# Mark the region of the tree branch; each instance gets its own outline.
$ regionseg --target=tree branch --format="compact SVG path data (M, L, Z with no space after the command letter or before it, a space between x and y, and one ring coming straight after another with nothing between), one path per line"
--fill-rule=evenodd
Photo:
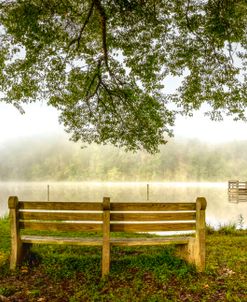
M99 79L100 83L106 92L108 94L109 98L108 100L110 101L112 110L114 111L116 117L118 117L118 118L122 123L123 126L124 124L124 122L120 113L117 111L116 106L114 103L113 95L114 97L114 95L111 90L109 90L107 86L102 80L99 74Z
M207 44L205 42L199 35L191 26L188 14L189 10L190 2L190 0L187 0L187 4L185 14L187 26L191 33L193 33L197 38L204 46L205 48L205 53L207 49Z
M76 42L77 42L77 47L79 48L81 37L84 30L90 19L91 15L92 15L94 6L96 1L94 0L92 0L92 2L89 10L84 23L80 30L78 37L74 39L70 42L69 47L70 49L70 46Z
M87 102L90 98L94 97L98 90L100 86L101 82L101 78L99 77L101 64L101 60L99 60L97 67L97 71L94 75L87 90L85 96ZM95 81L96 77L98 77L99 81L93 93L90 94L91 87L92 87Z
M107 35L107 28L106 24L107 18L104 8L102 5L100 0L94 0L95 4L95 6L98 12L100 17L100 21L102 36L102 44L104 60L107 68L109 69L108 62L108 52L106 39Z

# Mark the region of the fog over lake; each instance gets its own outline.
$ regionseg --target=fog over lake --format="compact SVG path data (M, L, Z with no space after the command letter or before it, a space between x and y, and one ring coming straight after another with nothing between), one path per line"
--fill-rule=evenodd
M101 201L104 196L110 196L112 201L120 202L123 201L147 201L147 182L0 182L0 217L8 214L7 200L10 195L16 195L21 200L30 200L35 201L47 200L47 189L48 183L50 190L50 201L85 201L92 202ZM195 201L196 197L202 196L207 199L206 222L212 226L217 227L221 224L236 223L238 224L242 215L244 222L244 227L247 228L247 202L240 202L236 203L228 201L227 183L200 182L201 183L191 182L149 182L149 201L176 202L188 202Z

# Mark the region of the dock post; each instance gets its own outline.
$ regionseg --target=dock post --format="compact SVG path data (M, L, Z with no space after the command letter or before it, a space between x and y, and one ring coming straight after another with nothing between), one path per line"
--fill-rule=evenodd
M147 201L149 201L149 184L147 184Z

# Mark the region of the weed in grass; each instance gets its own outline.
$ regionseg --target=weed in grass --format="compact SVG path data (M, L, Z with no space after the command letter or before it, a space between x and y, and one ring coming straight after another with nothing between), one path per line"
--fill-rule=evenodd
M4 264L8 257L7 253L0 251L0 266Z
M237 228L236 223L230 223L228 224L220 224L218 229L218 233L224 235L231 235L236 233Z
M206 234L209 235L216 233L215 232L215 228L209 224L206 224Z
M32 296L33 297L39 297L40 295L40 290L38 289L33 289L28 291L28 295Z
M239 214L238 219L238 229L243 230L244 226L244 218L242 214Z
M78 300L81 298L79 296L79 298L75 296L69 298L69 302L78 302L82 300Z
M167 300L163 300L165 299L161 296L163 296L160 292L160 294L158 293L150 297L147 297L149 298L143 300L143 302L160 302L169 301Z
M0 295L8 297L9 296L10 296L16 292L16 290L14 286L8 285L9 286L1 287L0 288Z
M7 217L3 217L5 218L0 218L0 227L1 231L0 242L1 251L0 252L0 258L2 253L2 255L9 252L10 246L10 228L9 221ZM0 260L1 262L1 258Z

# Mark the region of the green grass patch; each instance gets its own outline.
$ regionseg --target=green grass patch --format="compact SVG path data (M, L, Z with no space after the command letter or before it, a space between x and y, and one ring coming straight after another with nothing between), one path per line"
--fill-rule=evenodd
M3 217L5 218L0 218L0 251L3 252L8 252L10 248L10 228L9 221L7 217Z
M10 239L8 219L0 219L0 255L3 255L3 259L0 263L0 295L7 297L12 301L51 301L55 302L64 301L72 302L87 301L142 301L147 302L172 301L247 301L247 230L239 230L230 226L224 226L217 231L212 228L207 228L206 253L206 272L198 273L195 268L175 256L175 247L171 246L164 247L160 246L154 247L113 247L111 251L111 273L105 278L101 280L101 247L87 247L48 245L34 245L28 258L19 269L14 272L9 271L8 259L10 247ZM98 234L82 233L83 236L95 236ZM118 233L117 236L131 236L128 234L122 234ZM71 237L79 233L70 233ZM62 234L67 236L68 232Z

